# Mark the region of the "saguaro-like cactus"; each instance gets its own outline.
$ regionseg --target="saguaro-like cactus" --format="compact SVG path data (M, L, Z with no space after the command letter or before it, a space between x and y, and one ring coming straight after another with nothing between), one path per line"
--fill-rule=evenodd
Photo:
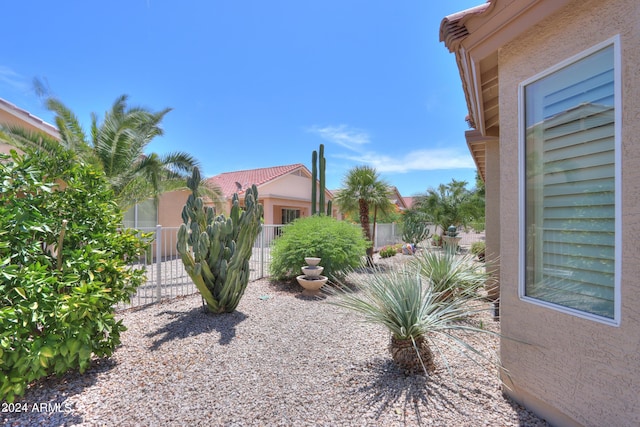
M326 177L325 179L326 161L324 155L324 144L320 144L319 151L319 155L318 159L319 163L319 206L318 210L319 214L323 215L325 208L325 193Z
M311 200L311 214L314 215L317 213L317 184L316 186L317 178L317 152L314 150L312 153L312 177Z
M214 313L229 313L235 310L247 286L249 278L249 262L254 242L261 229L260 222L263 208L258 204L258 192L255 185L246 191L244 211L241 209L237 193L233 195L231 212L228 218L223 215L215 216L213 208L205 206L202 198L198 196L198 188L200 181L200 172L195 167L192 176L187 181L187 185L192 191L183 209L182 216L183 222L178 231L177 249L181 256L185 268L203 297L209 310Z
M326 180L325 176L326 166L326 160L324 156L324 144L320 144L319 153L314 150L312 153L312 174L311 209L311 214L314 215L318 214L323 215L325 211L325 186ZM327 215L331 215L329 206L327 209Z

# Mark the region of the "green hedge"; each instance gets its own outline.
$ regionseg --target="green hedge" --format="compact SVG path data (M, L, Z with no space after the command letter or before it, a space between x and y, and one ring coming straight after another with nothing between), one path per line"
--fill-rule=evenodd
M137 258L144 246L132 231L120 231L122 215L101 173L78 163L71 153L62 150L54 155L34 153L23 155L0 156L0 398L10 402L24 393L28 385L35 380L54 373L61 374L71 369L83 372L89 367L92 356L109 356L120 341L120 332L126 328L114 315L114 304L127 300L144 279L144 270L131 269L126 260Z
M363 237L362 229L358 226L323 215L317 215L298 219L284 227L282 235L275 240L272 250L272 261L270 265L270 273L273 278L278 280L294 278L302 273L300 268L305 265L304 257L318 257L322 258L320 265L324 267L323 274L330 278L335 276L340 277L347 269L359 266L368 246L367 240Z

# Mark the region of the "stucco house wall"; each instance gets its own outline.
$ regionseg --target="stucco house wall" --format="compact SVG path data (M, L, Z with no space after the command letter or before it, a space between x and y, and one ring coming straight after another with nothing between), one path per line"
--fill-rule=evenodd
M20 127L31 132L41 132L59 140L60 136L56 127L48 123L24 110L5 100L0 97L0 125ZM8 154L11 149L16 148L0 140L0 154Z
M159 197L158 210L158 223L164 227L178 227L183 223L182 218L182 211L191 192L185 189L186 190L180 190L164 193Z
M302 164L289 165L233 172L228 172L209 178L212 183L220 186L225 197L224 211L227 215L230 211L233 192L239 192L240 203L244 204L244 190L255 183L258 188L259 203L263 206L264 216L264 224L282 224L282 209L300 210L300 217L305 217L311 215L311 172ZM325 190L325 201L328 202L333 197L330 191ZM319 195L319 183L316 181L316 186ZM337 210L333 208L335 217Z
M640 104L640 4L637 0L582 0L573 2L499 49L500 150L501 286L501 327L505 338L501 342L501 359L508 372L504 377L507 387L505 391L516 399L558 425L623 426L640 425L640 293L638 265L640 230ZM619 326L605 324L529 303L520 299L518 293L520 245L517 238L519 229L518 192L519 163L518 158L518 85L527 78L618 34L620 38L622 65L622 229L621 321Z

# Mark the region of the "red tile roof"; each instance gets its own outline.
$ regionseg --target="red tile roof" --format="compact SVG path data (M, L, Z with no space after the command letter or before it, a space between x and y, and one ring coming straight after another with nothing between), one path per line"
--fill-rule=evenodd
M445 43L450 52L455 51L460 41L466 37L469 33L465 25L466 21L471 17L483 14L493 5L492 0L487 0L486 3L458 12L445 17L441 22L440 33L440 41Z
M414 201L414 197L403 197L404 202L407 208L408 209L412 207Z
M253 184L259 187L264 184L272 181L277 178L300 169L304 170L306 174L311 175L307 168L302 163L295 164L255 169L221 173L206 180L218 185L222 190L225 197L230 198L234 193L243 194L245 190Z

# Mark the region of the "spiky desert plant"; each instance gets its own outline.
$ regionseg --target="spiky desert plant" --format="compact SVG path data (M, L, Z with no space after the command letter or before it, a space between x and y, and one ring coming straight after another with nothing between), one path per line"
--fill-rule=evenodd
M197 166L193 171L192 177L187 180L187 185L192 191L182 212L183 223L178 232L177 248L187 271L204 299L209 310L214 313L234 312L248 284L250 270L249 263L254 242L261 229L262 206L258 204L258 191L255 185L246 191L244 206L242 210L237 193L232 196L232 207L228 219L223 215L215 216L213 208L205 206L202 198L198 196L198 187L201 180Z
M411 266L406 265L396 270L385 271L379 270L365 277L354 275L355 288L340 284L324 291L334 297L327 299L327 303L355 311L362 316L364 321L384 326L391 334L389 348L393 361L408 374L423 371L428 374L436 368L434 351L444 355L439 346L449 346L453 343L466 355L475 360L475 355L489 360L490 355L485 355L464 340L458 332L469 331L481 333L496 334L490 331L473 326L467 319L486 308L478 295L471 292L453 294L450 298L442 298L443 291L437 290Z
M435 292L439 293L439 298L444 299L452 298L456 294L468 294L475 295L484 285L488 278L484 266L480 266L474 262L474 256L470 254L464 255L457 255L448 251L441 252L426 250L418 254L410 262L428 282Z

